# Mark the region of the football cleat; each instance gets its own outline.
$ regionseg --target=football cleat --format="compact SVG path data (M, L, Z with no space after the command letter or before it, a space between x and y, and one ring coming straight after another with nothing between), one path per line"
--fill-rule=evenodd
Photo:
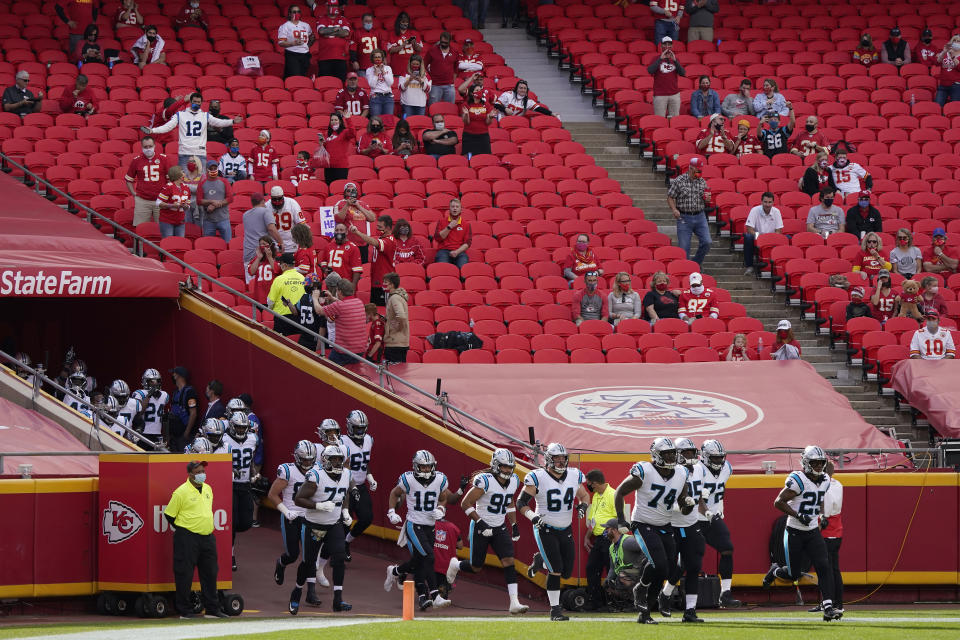
M235 555L232 558L232 571L236 572L237 570L238 572L238 566Z
M510 606L509 610L510 614L515 615L520 615L525 613L529 610L529 606L516 603Z
M822 603L818 603L817 605L809 609L808 608L808 613L818 613L823 611L823 605Z
M776 579L776 572L778 568L777 563L772 563L768 571L765 575L762 581L762 585L765 589L769 587L774 583Z
M338 612L348 611L352 610L352 605L349 603L342 601L335 601L333 604L333 611Z
M535 552L532 560L527 570L528 578L533 579L537 573L544 568L543 558L539 552Z
M433 600L429 599L426 594L419 594L418 599L418 606L421 611L425 611L433 606Z
M551 621L568 621L569 617L563 614L561 606L557 605L551 607L551 615L550 617Z
M742 602L732 597L731 591L724 591L721 595L719 601L719 608L738 608L742 606Z
M662 591L658 595L658 600L659 610L660 614L664 617L671 617L672 613L671 610L671 596L666 595Z
M826 605L823 610L823 620L828 622L837 620L841 620L843 614L842 610L835 609L832 605Z
M388 565L386 572L386 578L384 582L384 589L388 592L392 590L395 585L398 589L401 587L398 576L395 572L397 565Z
M291 615L296 615L299 611L301 595L302 595L302 590L300 587L296 587L291 591L290 601L288 606L288 610Z
M274 578L277 585L282 585L284 581L285 571L285 566L279 558L276 562L275 569Z
M458 574L460 567L460 562L457 557L453 557L450 561L447 568L446 573L446 578L448 583L452 586L454 583Z
M436 608L443 608L448 606L451 604L451 600L445 598L438 593L433 600L433 606Z
M658 622L651 617L648 611L642 609L637 619L637 623L642 624L658 624Z
M681 620L682 623L702 623L705 621L696 615L696 610L692 608L686 609Z

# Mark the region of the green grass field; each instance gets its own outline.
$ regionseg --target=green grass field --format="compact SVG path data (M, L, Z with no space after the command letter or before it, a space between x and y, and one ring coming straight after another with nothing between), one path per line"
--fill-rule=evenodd
M99 640L128 639L138 632L148 632L152 640L212 637L235 638L267 638L279 640L312 640L325 631L356 640L429 640L459 637L479 640L515 638L526 640L553 640L558 634L596 637L613 640L643 637L657 640L677 637L680 632L685 640L744 640L776 638L780 640L809 640L812 634L838 640L901 640L911 638L955 640L960 637L960 609L920 610L902 608L894 610L850 611L840 623L823 623L818 616L797 612L779 612L743 610L735 612L704 612L707 623L700 625L684 625L681 632L677 618L641 628L632 616L598 616L576 615L567 623L553 623L541 615L519 618L423 618L412 622L384 621L373 618L348 618L328 616L309 616L278 618L241 618L225 622L210 620L187 622L171 619L151 622L86 625L56 625L0 627L0 639L27 637L74 637L78 640Z

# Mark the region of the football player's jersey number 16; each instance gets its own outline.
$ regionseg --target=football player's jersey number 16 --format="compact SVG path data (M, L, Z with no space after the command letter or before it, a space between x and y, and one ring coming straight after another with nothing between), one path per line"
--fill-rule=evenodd
M437 494L431 491L425 492L416 491L418 492L414 492L415 510L427 512L432 511L436 508L437 500Z

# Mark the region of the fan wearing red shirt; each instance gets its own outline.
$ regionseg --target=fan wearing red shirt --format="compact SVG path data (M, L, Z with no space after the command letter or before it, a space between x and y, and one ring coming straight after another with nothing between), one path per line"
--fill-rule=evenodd
M379 363L383 358L384 346L385 324L384 318L378 312L377 305L368 302L364 307L367 322L369 323L368 336L368 344L365 356L370 362Z
M348 227L352 224L368 235L372 233L372 228L370 224L376 221L376 216L365 202L358 199L358 189L356 183L350 182L344 186L343 199L334 204L333 209L336 222L343 222ZM360 250L365 262L366 260L366 244Z
M396 264L409 263L424 265L425 258L420 241L412 235L410 224L407 220L401 218L396 221L394 229L395 249L394 259Z
M803 157L815 154L820 150L828 150L830 145L826 137L818 128L818 119L816 115L811 115L806 118L804 129L800 131L794 138L790 149L790 153Z
M360 60L368 61L374 50L387 50L389 34L375 27L374 16L370 13L364 13L361 19L361 29L351 32L351 44L350 55L351 67L355 72L361 69Z
M199 0L188 0L174 18L175 24L179 27L193 26L201 28L205 30L209 28L206 16L203 10L201 9Z
M366 132L360 138L357 144L357 153L374 159L382 155L389 155L393 151L391 138L385 133L383 122L379 116L374 116L369 120Z
M344 279L350 281L356 286L362 274L362 267L360 251L356 244L347 240L347 225L342 222L338 222L335 227L334 236L334 242L328 244L321 260L320 266L325 276L332 272Z
M433 552L434 558L434 568L438 589L445 598L449 597L449 592L451 587L446 578L446 572L450 562L457 554L457 550L463 547L460 528L445 519L435 521L435 531Z
M429 49L423 57L423 64L430 76L433 85L430 93L429 104L437 102L448 102L452 103L456 102L455 80L460 60L460 54L451 47L452 35L447 31L442 31L438 43Z
M648 67L648 71L653 77L653 106L655 115L670 117L679 115L681 100L678 77L686 75L684 69L677 59L672 49L672 37L664 36L661 42L661 55L655 59Z
M852 54L852 58L854 62L858 62L868 67L879 62L879 53L873 44L872 37L869 33L864 33L861 38L859 45Z
M678 314L680 319L690 324L696 319L705 317L718 318L719 312L715 295L713 291L703 285L702 275L696 271L689 275L689 288L683 290L679 298Z
M317 271L317 257L315 249L313 247L314 242L312 232L309 226L304 223L296 223L291 230L291 235L293 240L297 247L294 253L294 261L295 269L300 273L306 275Z
M178 96L164 99L162 105L151 118L149 125L150 128L158 127L172 119L175 114L187 108L190 102L184 100L182 96ZM151 134L157 143L161 147L174 140L178 134L176 130L165 133L157 133Z
M74 113L80 115L91 115L96 111L95 102L96 98L92 91L88 86L88 77L80 73L75 80L75 88L71 90L66 88L59 104L62 112L67 113Z
M356 152L356 139L354 129L346 125L344 118L338 113L331 114L326 134L318 133L318 141L320 146L314 154L312 162L315 168L324 168L324 178L328 185L337 180L346 179L348 175L349 156ZM320 161L321 149L327 151L325 161Z
M405 12L400 12L395 21L394 30L385 43L388 47L387 50L390 55L389 63L392 69L403 70L407 69L410 57L416 53L421 53L423 46L422 36L415 30L411 28L410 16Z
M437 222L433 235L437 248L435 262L456 264L459 269L469 262L466 252L472 242L472 231L470 225L462 220L462 205L459 199L452 199L449 204L447 216Z
M490 102L484 99L482 87L474 85L470 88L465 102L462 107L461 112L465 126L462 135L461 153L469 158L476 154L491 154L491 143L489 131L489 126L495 118L497 113Z
M259 239L257 251L253 259L245 265L245 273L248 291L255 300L262 303L266 303L278 267L277 260L279 256L278 247L270 236L264 236Z
M384 306L386 302L384 291L382 287L383 277L387 274L395 271L394 259L395 249L395 242L392 236L393 220L389 215L382 215L377 218L376 226L379 237L374 238L363 233L354 225L348 226L348 232L370 247L371 275L371 286L370 301L379 306Z
M347 61L349 54L351 29L348 21L340 15L339 0L327 0L326 6L318 2L315 7L318 22L317 27L317 46L318 76L330 76L339 78L341 82L345 80L347 71Z
M929 273L949 274L957 270L958 260L951 250L946 246L947 235L943 228L936 228L933 233L933 244L925 249L922 254L923 270Z
M891 287L889 270L882 269L877 273L876 288L870 298L870 303L874 312L873 316L883 324L890 318L894 316L896 304L896 296Z
M885 270L889 271L892 266L886 257L882 254L882 244L878 235L874 232L868 232L863 237L861 243L861 251L859 255L859 262L852 267L852 271L859 271L867 274L871 279L878 275L881 270Z
M55 5L55 12L62 22L69 27L69 51L74 51L82 39L84 30L89 24L96 24L99 13L98 4L91 0L66 0Z
M316 173L317 169L312 166L310 153L306 151L301 151L297 153L296 165L283 171L283 179L288 180L295 186L305 181L316 178Z
M913 50L912 59L914 62L918 62L930 67L936 64L936 58L939 50L932 46L933 32L927 27L922 33L919 41Z
M191 193L183 179L183 170L177 165L173 165L167 172L168 181L158 194L157 201L159 212L159 224L161 237L176 236L185 237L185 210L191 206Z
M356 116L366 118L369 114L369 97L366 91L358 87L358 74L352 71L347 74L344 88L340 89L335 97L334 104L334 109L346 119Z
M701 131L696 141L696 147L698 152L708 155L716 153L734 153L736 146L736 142L728 136L724 128L725 120L723 114L714 114L710 119L708 127Z
M129 165L125 178L128 191L134 198L135 205L133 222L134 226L148 221L159 222L159 211L157 203L158 196L166 180L166 175L172 164L165 154L157 153L156 144L153 137L145 136L141 141L141 147L142 153L134 158Z
M563 275L571 282L591 271L597 271L599 275L603 276L603 270L599 268L599 262L593 250L589 246L589 236L586 234L579 234L576 239L574 246L574 250L566 256L562 265Z
M753 131L748 120L742 119L737 122L738 135L735 139L735 148L734 153L739 157L748 154L763 154L763 148Z
M278 172L279 156L275 149L270 144L272 136L268 130L264 129L259 132L257 144L250 153L249 161L248 174L252 176L254 180L264 183L268 181L278 179Z

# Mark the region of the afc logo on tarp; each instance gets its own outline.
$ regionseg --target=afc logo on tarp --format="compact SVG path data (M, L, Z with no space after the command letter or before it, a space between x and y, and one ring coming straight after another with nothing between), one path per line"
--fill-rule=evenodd
M135 535L143 526L144 522L135 510L119 501L111 500L103 513L102 526L102 533L107 539L109 544L116 544L124 541Z

